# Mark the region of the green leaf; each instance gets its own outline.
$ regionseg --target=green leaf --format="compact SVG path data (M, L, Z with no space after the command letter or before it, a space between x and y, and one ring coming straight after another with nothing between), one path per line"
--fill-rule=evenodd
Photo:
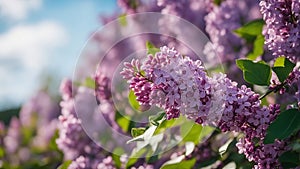
M144 134L144 133L146 129L144 128L132 128L131 131L132 138L133 136L134 138L143 134Z
M149 120L150 124L157 126L161 124L165 119L166 121L166 116L165 112L159 112L157 115L149 116Z
M200 141L204 138L210 135L214 132L215 128L210 126L202 126L202 128L200 136Z
M167 120L163 118L164 119L159 125L156 130L154 134L158 134L163 132L167 130L168 129L176 127L182 125L186 120L186 118L182 116L179 117L179 118Z
M198 124L195 124L195 122L189 121L187 122L182 125L181 124L180 132L181 130L181 135L183 139L184 142L195 142L193 143L198 144L200 140L200 138L202 131L202 126Z
M115 148L112 154L112 160L113 158L115 165L118 167L116 168L121 168L122 163L120 159L121 155L124 154L124 150L122 148L118 147L119 148Z
M296 109L290 109L280 113L280 114L273 123L271 123L267 130L267 133L264 142L266 144L273 143L275 139L282 139L280 140L287 138L297 132L300 128L300 112Z
M133 91L134 90L130 90L128 98L129 100L129 102L132 108L138 111L140 111L140 105L138 101L135 99L137 98Z
M300 153L300 141L299 143L300 139L299 141L293 144L292 144L291 148L292 146L292 150L297 152Z
M160 49L155 47L151 42L147 41L146 44L146 49L148 50L147 54L152 54L154 57L156 53L160 51Z
M264 51L264 37L262 35L258 35L255 40L253 46L253 51L247 55L247 58L251 60L254 60L259 56L263 55Z
M5 151L3 147L0 147L0 158L3 158L5 154Z
M275 72L277 76L280 81L280 82L284 82L289 75L291 71L292 71L295 66L295 64L293 63L288 59L282 56L283 57L279 57L275 60L274 67L272 68L274 72Z
M195 158L191 159L192 160L187 160L182 161L182 159L183 160L184 156L183 155L183 159L182 156L178 156L180 157L178 159L176 158L179 162L176 161L174 160L166 162L161 168L162 169L190 169L194 167L196 160ZM180 161L178 160L181 160L181 161Z
M221 4L222 0L213 0L213 3L217 5L218 6Z
M59 149L56 143L56 140L59 136L59 132L57 128L55 131L55 132L50 140L49 144L49 148L50 150L59 151Z
M136 137L128 141L127 140L127 144L128 144L135 141L141 141L150 140L154 133L157 127L158 126L150 126L143 134Z
M121 26L125 26L123 27L127 26L128 23L127 22L126 14L123 14L119 16L118 20Z
M68 166L73 162L70 160L68 160L64 162L57 168L60 169L68 169Z
M234 32L241 36L242 37L246 35L248 35L257 36L262 34L262 29L264 25L264 21L261 19L256 19L258 20L249 21L251 22L247 23L241 27L235 30Z
M279 158L280 163L281 163L284 168L293 168L299 166L300 164L299 154L295 152L289 151L288 152L284 152Z
M268 65L263 62L254 62L250 60L244 59L240 59L236 60L236 62L237 65L243 72L244 79L249 83L259 85L266 86L270 84L271 73L271 69L269 65Z
M129 116L125 116L120 113L121 112L116 111L115 116L115 120L120 127L121 127L124 132L128 132L130 129L131 124L132 126L132 121L131 121Z
M133 153L129 158L126 164L126 168L128 168L135 164L140 157L147 152L147 149L141 149L138 151L133 151Z
M90 77L88 77L85 79L85 83L84 81L83 86L93 89L97 88L96 87L96 84L95 80Z

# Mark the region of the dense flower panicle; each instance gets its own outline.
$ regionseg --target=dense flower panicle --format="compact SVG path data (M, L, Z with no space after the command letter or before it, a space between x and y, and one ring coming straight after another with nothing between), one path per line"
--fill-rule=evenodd
M156 5L156 0L119 0L117 1L120 8L121 7L126 13L127 14L131 14L139 12L157 12L161 10L161 8Z
M193 61L188 58L181 55L174 49L165 46L160 48L161 51L155 54L155 56L149 55L143 66L135 60L131 63L124 63L125 67L122 73L123 77L129 81L130 87L138 97L138 101L143 105L144 104L156 105L166 110L167 118L170 119L179 117L180 113L181 112L191 119L202 118L206 117L205 113L207 112L210 106L210 86L208 83L208 79L200 61ZM141 73L140 69L145 69L145 76Z
M283 55L290 58L294 59L299 58L300 50L300 1L298 0L279 0L275 1L271 0L262 0L259 5L260 5L260 9L264 19L266 23L263 33L265 37L265 44L267 45L268 49L272 51L274 56L277 57Z
M58 120L56 119L54 119L48 123L46 123L38 128L37 131L36 136L33 138L32 143L33 145L37 147L44 148L48 146L55 133L57 129Z
M187 20L199 28L203 31L204 31L205 25L204 16L212 9L213 5L213 4L212 0L180 0L176 1L168 0L157 0L157 5L161 7L162 7L162 9L161 13L164 14L169 14L178 16Z
M280 111L280 105L274 105L260 107L259 95L255 93L244 85L238 88L237 83L233 82L224 75L220 74L215 75L211 78L207 76L202 66L200 61L191 61L188 57L184 57L172 48L165 47L161 47L159 52L154 55L149 55L144 64L136 64L142 67L135 68L135 61L130 64L126 62L123 75L130 84L133 80L136 84L145 80L152 84L147 95L147 100L150 91L150 104L158 106L166 111L167 119L175 118L182 114L194 120L198 123L206 125L213 125L218 127L224 132L228 131L241 132L245 134L243 138L239 140L237 146L240 152L245 154L249 161L255 161L257 165L262 168L274 165L278 166L277 159L284 149L284 142L278 142L273 146L263 144L267 128L275 119ZM130 85L130 88L136 88L137 91L144 87L144 83L141 85ZM145 71L145 75L139 74L137 70L141 71Z
M103 100L107 100L110 99L111 95L110 83L110 79L101 72L100 71L96 73L95 78L94 76L96 86L95 90L95 94L98 100L99 101Z
M157 5L161 7L161 13L164 15L158 20L159 30L163 36L160 37L160 41L164 44L168 46L172 46L181 51L183 54L188 55L193 59L198 58L195 54L189 47L184 45L182 42L176 39L182 39L179 37L187 37L184 29L181 28L185 26L183 23L186 22L192 26L195 26L203 32L205 32L205 23L204 18L207 14L213 7L213 0L178 0L174 1L170 0L157 0ZM195 39L189 39L190 43L200 43Z
M6 136L5 135L3 142L4 140L4 145L7 152L8 153L15 153L18 149L21 143L21 124L19 120L15 117L13 117L10 122L10 123Z
M114 164L113 160L111 156L109 156L105 158L96 158L88 156L79 156L79 157L72 161L72 162L68 167L68 169L117 169L117 168Z
M137 74L139 75L135 75L137 76L133 78L130 84L130 87L133 91L137 98L136 98L141 104L145 106L149 105L150 101L150 90L151 92L152 85L146 78L141 75Z
M258 0L245 0L239 1L231 0L227 0L221 2L220 6L215 5L210 13L205 17L206 25L206 30L209 35L211 41L216 52L218 57L223 61L233 61L238 58L245 56L249 50L245 44L242 38L238 37L233 31L237 29L247 22L255 18L259 17Z
M23 128L27 128L36 129L35 133L37 134L32 138L32 142L31 146L37 147L42 149L47 147L49 143L57 128L57 122L58 124L57 116L58 118L60 112L58 103L51 98L48 93L47 93L43 91L39 91L38 93L22 106L22 108L20 112L20 121Z
M253 161L257 164L253 167L256 169L260 169L269 168L267 169L275 168L279 168L281 167L279 162L278 159L281 153L283 153L286 149L286 143L283 141L275 140L275 142L271 144L262 144L258 146L253 141L246 137L245 138L241 138L236 145L239 150L239 153L243 153L249 161Z
M68 169L107 169L115 169L119 168L115 165L115 163L113 159L112 156L108 156L104 158L96 158L90 157L80 156L74 160L68 167ZM151 165L145 163L140 165L135 167L136 166L134 166L129 169L153 169L155 168ZM120 162L122 162L121 166L125 166L125 162L124 165L122 161ZM124 168L126 167L122 167L120 168Z
M259 96L245 86L240 87L239 89L236 85L238 84L232 82L223 75L223 80L218 77L218 83L225 84L223 90L224 90L223 95L225 106L221 119L219 123L219 127L223 132L228 131L243 132L246 136L238 141L237 146L240 153L244 153L249 161L255 161L260 168L267 168L273 166L278 166L279 164L277 159L284 149L284 142L279 142L275 146L265 145L262 143L265 137L267 128L273 120L274 121L280 110L280 105L271 105L268 107L260 107L260 103ZM259 146L256 147L255 139L258 139Z
M59 137L56 141L59 149L63 151L65 159L74 159L80 155L93 155L97 154L101 150L86 134L81 125L81 120L77 118L75 110L75 98L71 96L72 86L72 82L69 80L64 80L61 85L62 96L65 96L61 102L62 113L59 117L59 122L58 126L59 132Z
M103 169L101 168L112 169L116 169L116 166L115 168L114 162L111 156L109 156L105 158L98 164L97 165L97 169Z
M63 79L63 80L60 86L60 92L63 99L64 100L68 100L72 98L72 81L68 79Z
M23 105L21 110L20 113L20 120L23 126L27 126L25 127L36 125L40 127L49 123L53 120L57 118L60 112L58 103L54 101L53 100L49 95L49 94L43 91L39 91L39 92ZM37 120L36 122L34 121Z

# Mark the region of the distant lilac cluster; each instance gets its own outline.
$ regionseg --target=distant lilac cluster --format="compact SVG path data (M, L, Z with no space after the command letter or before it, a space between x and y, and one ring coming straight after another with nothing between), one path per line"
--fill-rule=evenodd
M59 131L59 138L57 138L56 142L58 146L64 153L64 158L68 160L72 160L82 155L95 155L102 151L101 148L96 145L86 134L83 129L81 125L81 120L77 118L75 110L75 99L73 94L72 83L70 80L64 80L62 83L60 88L63 99L60 104L62 108L62 113L59 117L59 123L58 127Z
M72 162L68 167L68 169L79 169L94 168L96 169L99 162L96 158L94 161L91 161L91 159L83 156L79 156L79 157L72 161Z
M161 7L162 7L161 13L164 14L176 15L177 16L187 20L192 23L203 31L205 30L205 25L204 16L212 9L213 5L213 4L212 0L180 0L176 1L168 0L157 0L157 5Z
M41 152L39 158L51 158L48 153L42 154L48 149L50 142L54 135L57 128L57 117L59 113L59 108L57 103L51 99L48 93L40 91L35 95L27 102L22 106L19 116L19 118L13 116L9 123L9 126L5 126L1 121L0 124L0 145L6 153L2 157L6 162L13 166L20 164L25 163L30 160L35 156L34 152L31 152L31 149L39 149ZM27 133L30 138L26 138L24 131L28 131L32 131ZM58 155L54 152L53 154Z
M238 37L234 32L234 30L238 29L244 24L253 19L259 17L258 0L244 0L240 1L232 0L225 0L227 1L222 1L220 5L214 5L212 11L205 17L206 25L206 30L213 44L213 47L216 52L217 56L223 61L233 61L238 58L244 57L247 53L249 49L242 38Z
M141 12L156 12L160 11L161 8L156 5L156 0L119 0L117 1L119 6L120 7L124 10L126 14L131 14Z
M255 93L249 88L245 86L237 87L237 83L233 82L224 75L220 74L214 75L211 79L207 76L199 61L192 61L186 56L184 57L175 50L164 46L154 56L150 54L147 60L142 64L135 60L131 63L126 63L122 73L123 77L131 84L133 80L135 84L142 84L140 85L130 85L130 88L141 97L147 98L147 103L158 106L166 111L167 119L176 118L181 114L185 115L196 122L202 124L211 124L217 126L224 132L229 131L241 132L246 135L237 144L240 152L245 154L249 161L255 161L257 165L263 168L267 168L273 166L279 166L277 159L279 155L284 149L284 142L276 142L274 146L266 145L263 144L267 129L271 122L273 122L279 113L280 105L273 105L261 107L260 104L259 95ZM150 92L142 92L145 87L144 81L148 83ZM141 83L137 80L137 77L143 76ZM144 100L139 100L142 105Z
M97 72L94 78L95 82L95 94L97 98L98 101L103 100L109 100L111 96L110 83L110 79L102 73L100 71L98 72Z
M265 44L267 45L268 49L272 51L275 57L282 56L282 55L292 59L298 59L300 54L300 0L279 0L275 1L271 0L262 0L259 5L260 5L260 9L264 19L266 23L263 33L265 37Z
M87 135L82 127L82 123L81 119L77 117L77 115L75 111L76 97L80 97L80 92L87 92L87 90L81 90L80 87L76 89L72 88L72 81L68 80L64 80L62 83L60 88L63 101L61 101L62 113L59 117L59 137L56 141L59 149L63 152L65 160L72 160L71 164L68 167L68 169L84 169L88 168L103 169L103 168L110 169L116 169L117 167L114 162L111 156L105 156L106 152L100 147ZM114 122L114 113L115 111L111 102L110 83L110 79L103 75L103 74L99 72L94 76L95 84L95 95L99 102L98 108L103 114L103 116L107 117L108 123ZM139 169L152 169L151 165L143 164L137 167ZM122 165L126 165L126 161L122 161ZM113 128L116 128L115 124L111 124Z

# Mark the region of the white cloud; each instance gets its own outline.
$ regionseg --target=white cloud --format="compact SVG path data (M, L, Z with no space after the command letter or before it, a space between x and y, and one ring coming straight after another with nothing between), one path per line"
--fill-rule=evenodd
M25 19L28 15L31 10L36 10L40 8L42 4L42 0L0 0L0 17L5 19L9 19L18 20Z
M67 34L63 27L54 22L46 21L48 22L43 22L33 25L19 25L12 28L6 32L0 34L0 79L5 80L0 83L0 98L5 98L9 97L19 99L18 102L29 96L35 86L40 83L36 80L42 71L48 68L55 54L67 41Z
M64 30L61 26L54 22L44 22L34 25L21 25L14 27L8 31L0 35L0 59L16 59L24 65L28 69L39 69L43 67L49 60L48 60L51 56L51 51L56 48L60 46L66 42L66 34Z

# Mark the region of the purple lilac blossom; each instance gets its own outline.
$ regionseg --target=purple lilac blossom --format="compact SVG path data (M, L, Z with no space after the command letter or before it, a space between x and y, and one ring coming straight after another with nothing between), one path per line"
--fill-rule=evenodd
M276 0L278 1L270 0L262 0L259 5L261 12L266 23L263 33L265 37L265 44L267 45L268 49L272 51L275 57L282 56L282 55L292 59L298 59L300 54L300 0Z
M221 2L220 6L215 5L210 13L205 17L206 25L206 30L213 44L213 48L214 48L216 52L218 57L223 61L233 61L238 58L244 57L249 50L244 40L236 35L233 31L239 28L244 24L251 20L259 17L258 0L238 0L240 1L232 0L227 0Z
M120 8L127 14L132 14L140 12L158 12L162 9L156 4L156 0L119 0L117 1Z
M6 136L5 135L3 142L4 140L4 145L7 153L11 154L16 152L18 149L21 143L21 124L18 118L14 117L13 117L10 122L8 130Z
M211 78L207 76L199 61L192 61L186 56L184 57L173 48L169 48L164 46L154 56L150 54L147 59L143 64L135 60L130 63L124 63L125 67L121 73L126 80L130 83L134 80L134 84L139 84L136 78L142 76L142 81L146 81L152 85L147 84L150 88L150 98L148 92L141 92L144 87L145 83L141 85L130 85L130 88L134 90L141 98L145 94L150 105L154 105L158 106L166 111L167 119L177 118L181 114L185 115L200 124L213 124L217 126L224 132L228 131L241 132L246 135L236 144L240 152L245 154L249 161L255 161L260 168L269 168L272 166L279 166L278 157L283 151L285 147L285 142L278 141L272 145L267 145L263 144L267 128L280 112L280 105L260 106L259 95L255 93L244 85L239 88L236 83L232 81L222 74L215 75ZM194 89L193 95L185 95L190 92L185 92L186 87ZM142 105L144 100L139 100ZM260 145L257 147L253 146L256 144ZM142 70L146 72L144 76ZM220 121L216 121L220 117Z
M20 112L20 120L22 127L26 128L35 129L36 129L36 135L33 137L32 142L32 146L34 146L40 148L45 148L47 147L49 142L54 134L57 128L57 124L58 122L57 118L60 112L58 103L53 99L51 98L49 94L43 91L40 91L26 103L22 106L22 108Z
M205 30L205 24L204 17L208 12L212 10L213 6L213 2L210 0L180 0L176 1L168 0L158 0L157 3L158 6L162 7L161 14L166 14L175 15L187 20L199 28L203 31Z
M125 68L121 75L130 82L130 87L138 97L147 99L145 100L139 100L142 105L145 104L156 105L165 109L168 119L179 117L179 113L180 111L189 118L196 120L204 120L206 111L207 111L210 106L210 88L206 74L204 71L200 61L193 61L188 58L181 55L175 50L165 46L160 48L162 50L154 55L156 56L149 55L148 59L142 68L145 69L146 75L144 76L140 71L140 63L136 60L130 63L125 63ZM142 83L137 83L137 81L142 78ZM147 90L143 89L147 88Z
M20 112L20 120L23 126L27 126L33 125L35 118L38 120L36 125L38 126L42 126L46 124L51 122L52 120L57 118L60 112L59 111L59 107L58 103L53 100L49 95L49 94L43 91L40 91L26 103L22 106L22 108Z
M56 142L60 150L62 150L64 154L64 159L74 159L81 155L97 155L102 149L93 142L86 134L81 125L81 120L77 117L74 106L75 102L75 98L72 94L72 82L69 80L64 80L61 85L60 89L64 100L61 101L62 113L59 117L59 122L58 126L59 132L59 138L57 138Z

